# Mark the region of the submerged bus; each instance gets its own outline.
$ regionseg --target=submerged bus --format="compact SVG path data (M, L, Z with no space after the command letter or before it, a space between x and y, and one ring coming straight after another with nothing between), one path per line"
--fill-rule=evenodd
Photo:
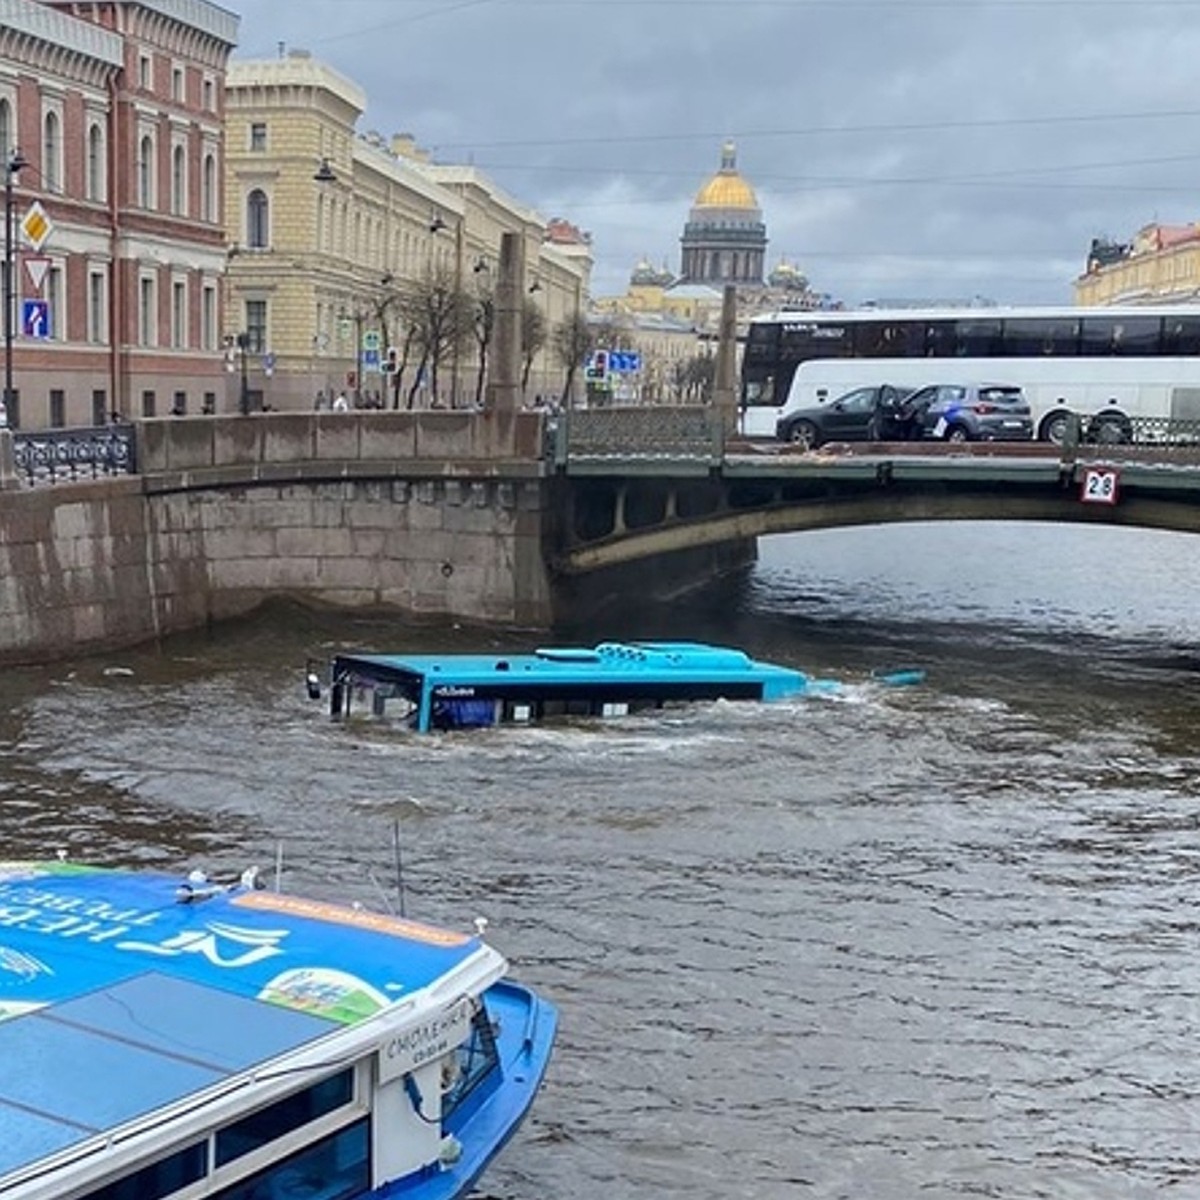
M1200 421L1200 305L1086 308L1046 307L778 312L755 317L749 324L743 358L740 415L740 431L748 438L774 437L777 420L787 413L830 400L856 388L887 383L913 389L932 384L996 383L1021 385L1030 401L1036 439L1061 442L1071 413L1077 414L1094 440L1126 441L1132 417Z

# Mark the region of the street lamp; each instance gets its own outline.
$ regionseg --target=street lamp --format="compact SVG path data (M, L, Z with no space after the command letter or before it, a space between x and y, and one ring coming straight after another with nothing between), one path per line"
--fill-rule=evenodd
M5 164L5 221L3 291L4 314L5 364L3 407L6 424L13 400L14 281L13 277L14 209L13 188L15 175L29 164L16 147L8 152Z
M239 410L241 415L248 416L251 410L247 357L249 334L241 331L236 339L240 357L240 389Z

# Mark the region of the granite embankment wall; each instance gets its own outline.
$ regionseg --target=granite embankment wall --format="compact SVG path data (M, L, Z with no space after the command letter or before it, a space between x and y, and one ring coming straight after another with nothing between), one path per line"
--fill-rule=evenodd
M408 614L503 623L547 624L552 617L551 586L545 562L547 480L540 459L541 425L532 414L376 413L151 420L138 425L139 475L71 485L17 487L10 473L0 494L0 661L42 661L86 650L129 644L250 611L270 596L293 596L334 605L393 608Z

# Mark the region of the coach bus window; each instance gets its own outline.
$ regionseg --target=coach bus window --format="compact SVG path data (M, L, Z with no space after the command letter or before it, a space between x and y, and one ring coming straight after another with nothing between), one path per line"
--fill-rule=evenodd
M954 357L956 350L955 323L951 321L929 322L925 328L925 340L924 355L930 357Z
M1078 353L1079 326L1077 321L1070 319L1058 319L1043 317L1026 318L1006 318L1003 327L1003 344L1005 357L1073 356Z
M1114 330L1113 354L1141 356L1160 354L1162 319L1158 317L1145 317L1136 316L1121 319Z
M1167 317L1164 323L1162 351L1165 355L1200 355L1200 317Z
M1002 353L1001 344L1001 324L999 320L961 320L956 323L955 333L956 347L955 354L960 357L993 357Z
M778 349L779 325L763 323L751 323L749 327L745 355L747 359L757 361L773 361Z

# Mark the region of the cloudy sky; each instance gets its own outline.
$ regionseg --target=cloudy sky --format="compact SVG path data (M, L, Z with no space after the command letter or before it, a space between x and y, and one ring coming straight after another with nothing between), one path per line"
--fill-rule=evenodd
M990 299L1002 302L1067 302L1093 236L1126 241L1144 224L1200 221L1200 0L222 0L242 17L238 58L275 57L282 47L307 49L360 84L370 98L359 131L410 132L441 162L471 162L546 216L563 216L593 233L595 295L622 292L632 265L642 256L679 270L679 236L694 194L718 165L721 140L736 139L739 167L756 189L768 228L770 266L784 258L800 266L815 288L853 305L871 299Z

